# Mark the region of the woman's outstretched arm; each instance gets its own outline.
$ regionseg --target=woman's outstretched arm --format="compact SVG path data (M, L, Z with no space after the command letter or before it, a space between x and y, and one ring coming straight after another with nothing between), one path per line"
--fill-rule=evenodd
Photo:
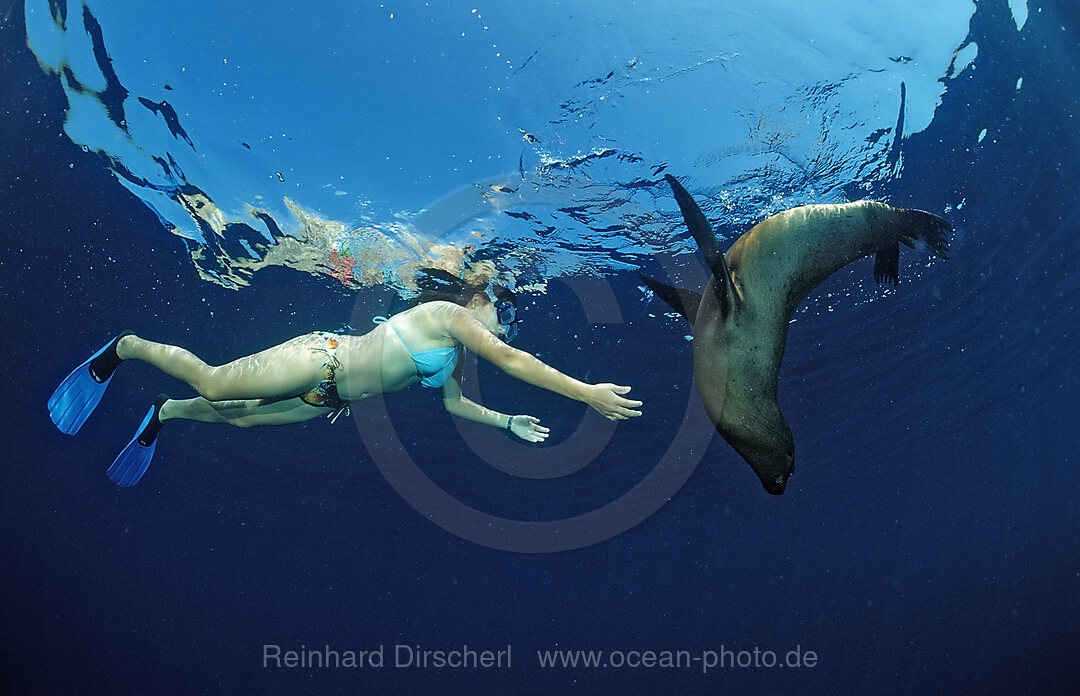
M475 402L463 396L460 388L463 360L459 360L452 377L445 382L442 389L444 407L450 414L475 422L500 428L507 428L515 435L528 442L541 442L549 437L549 429L540 425L538 418L527 415L512 415L500 413Z
M518 379L569 398L584 402L610 420L622 420L642 415L637 409L643 402L624 398L631 388L610 383L588 384L568 376L527 353L509 346L490 332L466 309L450 313L448 317L448 329L451 336L481 357L491 362L508 374Z

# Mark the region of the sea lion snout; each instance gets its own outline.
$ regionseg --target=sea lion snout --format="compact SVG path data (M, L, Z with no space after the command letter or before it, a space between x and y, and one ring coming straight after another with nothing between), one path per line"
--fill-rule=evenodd
M784 454L781 461L766 467L758 465L753 467L766 491L773 495L782 495L785 491L788 480L794 472L794 461L793 454Z
M774 430L770 435L740 436L733 432L720 429L721 434L746 461L758 477L764 488L772 495L782 495L785 491L788 480L795 470L793 441L790 432L781 419Z
M758 476L767 492L773 495L782 495L786 489L786 483L792 472L777 474L771 478L767 476Z

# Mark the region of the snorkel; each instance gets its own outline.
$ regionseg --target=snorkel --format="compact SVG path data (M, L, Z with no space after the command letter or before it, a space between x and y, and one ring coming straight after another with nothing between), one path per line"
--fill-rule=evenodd
M517 318L515 293L507 287L488 279L486 285L473 284L442 269L436 268L423 268L417 273L416 284L421 293L415 302L445 301L467 307L473 298L485 298L493 304L498 324L506 328L500 339L508 343L516 337L521 319Z
M515 338L518 332L518 325L522 320L517 317L516 305L506 297L512 295L508 289L500 288L503 292L503 298L496 295L494 283L489 282L484 292L494 306L498 323L506 329L501 339L508 344Z

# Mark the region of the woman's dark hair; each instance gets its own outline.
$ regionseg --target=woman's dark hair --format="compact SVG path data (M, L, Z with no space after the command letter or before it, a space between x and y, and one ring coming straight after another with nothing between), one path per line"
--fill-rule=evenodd
M417 270L416 283L420 292L415 302L445 301L452 302L465 307L476 294L485 294L489 286L497 301L508 301L516 306L516 294L505 286L494 282L475 285L442 269L428 267Z

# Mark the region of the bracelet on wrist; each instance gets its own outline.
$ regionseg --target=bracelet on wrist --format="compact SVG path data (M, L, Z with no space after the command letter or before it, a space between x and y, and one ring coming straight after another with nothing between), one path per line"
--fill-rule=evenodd
M509 431L512 431L512 427L514 416L509 416L506 424L505 429Z

